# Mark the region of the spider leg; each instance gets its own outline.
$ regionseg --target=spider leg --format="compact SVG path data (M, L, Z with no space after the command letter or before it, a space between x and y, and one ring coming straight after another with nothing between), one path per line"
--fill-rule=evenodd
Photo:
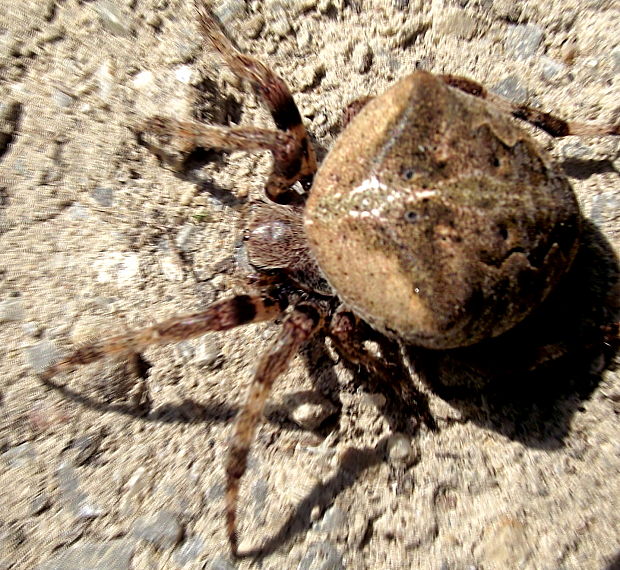
M271 176L278 176L280 166L294 162L298 153L298 142L294 135L288 132L250 127L228 127L209 125L189 120L181 121L171 118L159 116L153 116L141 123L136 129L140 137L140 142L166 162L171 164L175 170L182 170L182 160L197 148L210 148L230 151L239 150L250 152L269 150L274 157L274 170ZM171 153L165 153L162 148L173 148L181 156L181 160ZM275 201L275 195L270 195L267 188L268 196ZM291 185L295 182L287 179L286 184Z
M342 128L346 127L353 119L363 108L367 103L371 101L375 97L367 95L356 99L352 101L345 107L343 111L342 122Z
M225 499L226 520L228 537L233 555L238 556L238 536L236 520L240 481L246 470L249 451L266 400L270 392L275 379L287 369L290 361L297 352L300 346L313 336L321 327L323 322L323 311L316 306L303 304L298 306L283 320L281 332L260 360L244 406L239 415L235 425L226 466L227 485Z
M546 132L553 137L560 137L574 135L582 136L599 135L620 135L620 125L606 125L566 121L551 114L535 109L523 104L514 103L489 91L479 83L467 78L448 74L437 76L448 85L469 94L491 102L497 107L517 118L528 122Z
M218 52L232 71L241 78L249 81L254 91L263 101L269 110L278 129L292 136L294 141L294 152L285 153L281 155L274 153L275 165L266 186L266 191L269 198L278 203L287 203L291 198L288 194L289 188L299 179L307 190L310 186L317 167L315 152L310 142L299 111L285 82L262 62L239 52L222 31L206 6L204 0L196 0L195 4L202 33L209 45Z
M377 383L372 387L384 392L388 392L391 397L387 400L403 403L412 412L421 417L429 429L436 430L437 426L430 410L428 400L425 394L417 389L406 376L398 345L375 331L349 311L339 310L332 318L328 332L329 337L334 341L337 349L349 362L363 366L370 374L370 379ZM381 358L370 353L363 345L364 340L374 340L379 344L382 354Z
M73 371L80 366L94 362L110 356L124 356L141 352L152 345L171 343L199 336L208 331L221 331L245 324L275 319L285 307L282 302L267 295L261 296L239 295L213 304L203 311L188 315L175 317L140 330L103 339L81 347L44 370L39 376L45 381L60 373Z

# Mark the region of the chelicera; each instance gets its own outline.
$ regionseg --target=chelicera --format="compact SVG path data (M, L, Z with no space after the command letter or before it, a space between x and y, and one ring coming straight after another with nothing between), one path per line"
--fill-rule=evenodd
M250 323L281 319L279 336L260 358L245 404L237 418L226 464L226 528L232 552L239 552L236 516L240 481L246 469L249 450L271 387L302 345L317 335L329 337L343 357L366 368L389 393L404 400L434 428L425 398L394 372L401 342L438 350L464 347L501 334L525 318L541 302L569 268L579 242L580 212L570 184L511 116L528 121L553 136L618 134L619 128L566 122L546 113L510 103L468 79L419 71L400 80L381 96L365 98L349 106L349 122L320 168L299 112L285 82L262 63L238 51L226 37L206 7L198 1L197 13L203 37L237 76L248 81L270 111L277 129L229 128L154 116L142 129L187 153L196 147L272 152L275 164L264 189L267 201L257 207L245 236L248 258L259 274L252 282L252 293L224 299L195 314L173 318L145 329L105 339L80 348L43 372L44 380L106 357L140 353L150 345L173 342ZM379 352L369 352L363 341L371 339L379 345ZM293 188L299 181L305 194Z

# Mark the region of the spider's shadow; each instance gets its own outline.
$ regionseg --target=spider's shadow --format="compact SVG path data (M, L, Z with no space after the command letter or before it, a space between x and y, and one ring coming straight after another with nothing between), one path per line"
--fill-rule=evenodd
M586 159L572 158L564 160L561 164L564 171L569 177L581 180L584 180L596 174L614 173L618 174L618 171L611 160L603 159Z

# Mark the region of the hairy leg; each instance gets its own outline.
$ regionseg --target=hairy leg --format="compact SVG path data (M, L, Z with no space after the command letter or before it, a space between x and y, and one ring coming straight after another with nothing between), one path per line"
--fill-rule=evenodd
M294 151L279 155L274 153L275 162L274 170L269 179L266 188L268 197L277 203L288 203L291 198L288 194L289 187L299 180L307 189L311 184L313 176L317 169L315 152L310 142L299 111L285 82L262 62L239 52L222 31L206 6L204 0L196 0L196 8L202 33L208 43L224 60L230 69L241 78L249 81L252 87L268 108L278 129L292 136L295 142Z
M265 402L270 392L275 379L287 369L290 361L297 352L300 346L313 336L321 327L323 320L322 311L310 305L299 305L289 314L282 324L282 331L264 355L260 359L256 373L250 387L246 402L238 417L234 430L231 446L226 465L227 486L225 500L226 518L228 537L233 555L238 556L238 537L236 520L240 481L246 470L249 450L255 434Z
M80 366L94 362L110 356L126 356L141 352L152 345L175 342L199 336L208 331L226 330L244 324L275 319L284 309L280 301L269 296L258 296L240 295L213 304L203 311L189 315L175 317L144 329L107 338L81 347L43 371L40 375L45 381L60 373L73 371Z
M352 101L344 108L343 113L342 120L342 124L343 128L347 126L353 119L364 107L364 106L374 98L373 96L363 96Z
M140 137L140 142L161 158L172 165L175 170L181 170L183 160L196 148L208 148L232 151L237 150L249 152L268 150L272 153L276 164L288 164L296 156L298 143L294 136L288 132L250 127L228 127L209 125L195 121L182 121L160 116L153 116L143 122L135 129ZM171 148L182 157L177 162L172 154L166 155L162 148Z
M340 310L332 319L328 333L334 342L339 352L350 362L363 366L369 373L371 377L376 383L373 387L383 392L387 392L392 401L405 405L409 411L409 415L414 414L420 417L429 429L436 430L437 426L430 410L427 397L414 386L409 378L403 365L398 346L387 338L373 330L350 311ZM376 341L381 349L382 354L380 358L370 353L362 344L367 340Z
M450 86L469 94L486 100L492 103L500 109L519 119L526 121L555 137L560 137L572 135L584 136L595 135L620 135L620 125L601 125L566 121L553 115L530 107L526 105L514 103L487 90L484 86L470 79L453 75L446 74L437 76Z

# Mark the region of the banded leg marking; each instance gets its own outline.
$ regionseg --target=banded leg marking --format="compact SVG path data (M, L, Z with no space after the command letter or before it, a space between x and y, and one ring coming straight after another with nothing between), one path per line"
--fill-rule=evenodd
M287 369L291 360L301 345L308 340L321 328L323 317L317 309L308 305L297 306L283 322L281 332L265 354L261 357L244 406L239 415L234 428L231 446L226 465L227 485L225 499L226 522L229 541L233 555L238 556L238 535L236 523L240 481L246 470L249 451L267 398L271 391L275 379Z
M212 304L202 312L172 318L144 329L103 339L79 348L42 372L41 376L45 381L60 373L73 371L79 366L91 363L110 356L121 356L141 352L152 345L165 344L196 337L210 331L220 331L249 323L275 319L281 312L283 308L277 300L268 297L241 295Z

